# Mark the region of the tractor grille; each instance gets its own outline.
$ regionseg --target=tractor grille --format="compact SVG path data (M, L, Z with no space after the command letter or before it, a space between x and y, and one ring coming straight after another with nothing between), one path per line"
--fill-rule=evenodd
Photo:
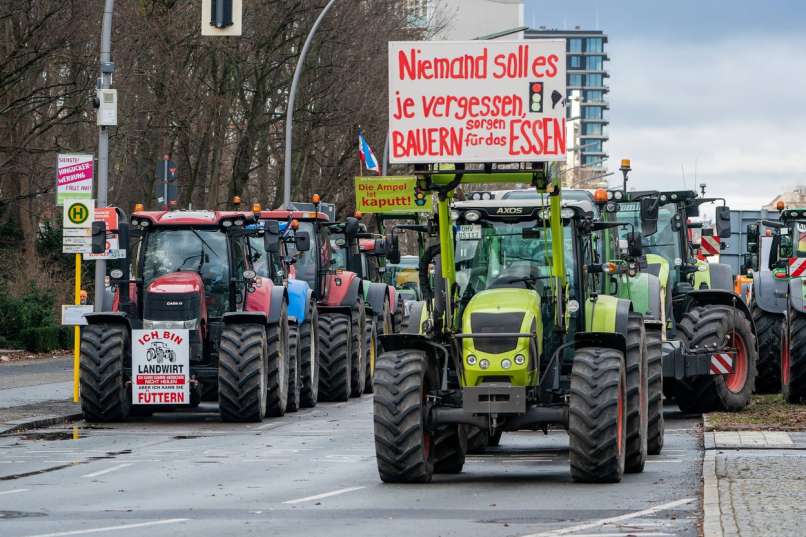
M474 334L520 333L525 313L521 312L512 313L471 313L471 329ZM499 354L515 350L519 338L473 338L473 345L478 351L493 354Z
M200 314L200 302L198 294L178 293L145 293L144 302L144 318L153 321L182 321L198 319Z

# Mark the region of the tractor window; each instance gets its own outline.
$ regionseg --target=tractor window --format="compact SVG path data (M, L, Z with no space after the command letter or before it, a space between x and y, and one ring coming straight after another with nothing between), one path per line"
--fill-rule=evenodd
M210 317L220 317L227 310L229 298L229 261L226 235L218 229L171 228L157 228L149 232L144 240L142 260L142 277L146 286L158 277L175 272L196 272L200 275L204 284L208 310Z
M799 222L795 224L795 234L792 238L797 240L797 247L794 256L799 257L806 257L806 223L801 223Z
M250 247L250 260L252 268L258 276L266 277L273 280L278 273L282 270L280 265L278 256L272 256L266 253L264 246L262 237L250 237L249 241ZM281 254L284 247L282 241L281 243Z
M296 258L295 270L297 279L306 281L313 289L318 289L317 282L317 264L315 256L318 254L314 240L318 236L314 228L314 223L310 221L300 221L298 230L307 232L311 238L312 242L311 249L307 252L298 252L293 242L288 243L288 250L290 255L294 255Z
M347 269L347 246L343 235L340 234L336 235L331 235L330 240L330 246L336 268Z
M665 204L660 207L657 224L657 232L652 235L643 238L644 253L657 255L667 260L671 263L680 256L680 232L673 229L673 219L676 213L675 204ZM633 224L636 231L641 232L640 207L638 203L621 203L616 214L618 221ZM627 226L618 228L619 238L625 238L632 228Z

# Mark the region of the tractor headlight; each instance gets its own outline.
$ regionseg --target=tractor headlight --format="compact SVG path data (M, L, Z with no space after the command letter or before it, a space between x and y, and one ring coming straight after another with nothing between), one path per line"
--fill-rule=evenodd
M466 359L467 363L467 364L472 366L476 364L477 363L477 359L475 355L468 355Z
M114 269L110 271L110 278L115 279L121 279L123 276L123 271L120 269Z
M521 354L519 354L514 357L514 360L515 364L520 365L524 365L526 361L525 356Z
M501 367L504 369L510 369L512 366L512 361L508 359L505 359L501 361Z
M480 212L473 210L469 210L471 211L467 211L464 215L465 220L469 222L475 222L479 220L481 216Z
M614 195L616 200L622 200L624 196L623 192L621 191L617 191Z
M486 359L481 359L479 363L479 367L484 370L488 369L490 364L488 360Z

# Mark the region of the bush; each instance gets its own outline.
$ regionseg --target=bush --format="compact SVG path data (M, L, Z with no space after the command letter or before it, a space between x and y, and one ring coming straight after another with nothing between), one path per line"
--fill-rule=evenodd
M60 335L61 327L52 325L50 326L26 328L22 331L20 340L25 349L31 352L47 352L61 348Z
M21 295L17 297L11 295L5 287L0 287L0 341L4 341L10 346L17 347L22 346L31 351L44 352L60 347L60 327L56 323L54 312L54 298L48 290L38 288L35 284L31 284L29 288ZM45 349L45 351L39 351L35 349Z

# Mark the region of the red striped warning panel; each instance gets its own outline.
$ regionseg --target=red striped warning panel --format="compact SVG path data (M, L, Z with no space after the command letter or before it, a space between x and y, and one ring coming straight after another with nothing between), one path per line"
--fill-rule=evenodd
M711 359L709 369L710 375L718 375L729 374L733 372L733 357L728 353L716 353L711 355Z
M701 235L701 248L705 256L720 255L720 237L713 235Z
M806 258L797 257L793 257L789 259L789 275L792 277L800 277L806 273Z

